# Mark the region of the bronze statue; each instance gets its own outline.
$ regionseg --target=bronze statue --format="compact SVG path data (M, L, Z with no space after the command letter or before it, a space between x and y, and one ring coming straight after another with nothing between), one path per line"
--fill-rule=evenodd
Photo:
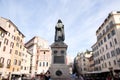
M64 31L64 25L63 25L61 20L59 19L56 26L55 27L55 42L63 42L65 38Z

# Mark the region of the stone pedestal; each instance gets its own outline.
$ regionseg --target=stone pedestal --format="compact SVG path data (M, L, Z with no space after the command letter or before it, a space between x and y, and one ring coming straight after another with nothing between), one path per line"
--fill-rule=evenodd
M62 79L62 78L66 79L70 78L70 75L69 70L67 65L63 64L52 64L50 68L51 76L52 79Z
M50 70L52 80L53 79L62 79L62 78L66 79L70 78L69 68L68 67L66 63L68 63L66 61L66 57L67 45L63 42L55 42L51 45L52 53L52 63L49 70Z

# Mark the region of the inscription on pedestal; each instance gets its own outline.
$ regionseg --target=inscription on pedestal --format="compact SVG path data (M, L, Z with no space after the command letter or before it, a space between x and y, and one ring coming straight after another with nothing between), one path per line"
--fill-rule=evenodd
M64 64L65 63L64 58L64 56L54 56L54 64Z

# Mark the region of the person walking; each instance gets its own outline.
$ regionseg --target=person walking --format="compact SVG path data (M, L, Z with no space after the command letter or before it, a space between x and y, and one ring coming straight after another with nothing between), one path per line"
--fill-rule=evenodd
M51 79L50 75L50 72L48 70L45 74L45 80L50 80Z

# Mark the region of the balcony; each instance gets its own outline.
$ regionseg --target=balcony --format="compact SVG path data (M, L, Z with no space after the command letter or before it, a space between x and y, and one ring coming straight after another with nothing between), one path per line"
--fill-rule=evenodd
M0 68L3 68L4 64L2 63L0 63Z

